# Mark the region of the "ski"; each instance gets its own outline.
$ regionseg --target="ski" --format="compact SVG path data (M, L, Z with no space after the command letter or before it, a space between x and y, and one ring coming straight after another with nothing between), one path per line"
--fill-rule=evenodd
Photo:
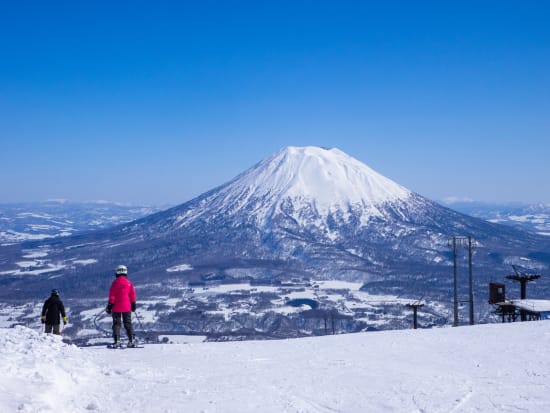
M131 345L120 343L118 344L109 344L108 343L107 348L112 349L127 349L140 348L144 348L144 346L139 344Z

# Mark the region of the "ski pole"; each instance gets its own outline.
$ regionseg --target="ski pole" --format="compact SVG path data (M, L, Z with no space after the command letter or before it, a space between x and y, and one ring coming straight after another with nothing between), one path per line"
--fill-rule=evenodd
M97 325L97 319L107 310L103 309L100 312L95 315L93 322L94 326L96 329L98 331L102 333L106 336L109 336L110 334L108 331L102 328Z
M137 312L135 312L136 316L136 320L137 319L141 329L142 329L142 330L146 335L146 340L148 343L149 339L149 338L146 331L145 330L142 324L139 316Z

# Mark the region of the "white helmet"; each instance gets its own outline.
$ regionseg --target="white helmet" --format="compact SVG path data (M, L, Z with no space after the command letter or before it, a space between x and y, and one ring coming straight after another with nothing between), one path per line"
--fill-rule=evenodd
M117 275L127 275L128 271L126 266L122 265L120 265L116 268L115 273Z

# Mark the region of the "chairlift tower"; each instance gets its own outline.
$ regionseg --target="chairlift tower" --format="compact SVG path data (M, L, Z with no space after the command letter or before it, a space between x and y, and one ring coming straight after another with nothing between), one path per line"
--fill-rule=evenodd
M521 291L520 296L521 299L526 299L526 284L531 281L541 278L541 275L535 274L525 274L520 271L514 266L512 266L514 270L515 274L511 275L507 275L506 278L511 280L520 282Z
M422 307L424 304L419 303L421 302L414 302L416 303L412 303L406 304L406 306L413 309L413 329L417 329L417 314L418 308Z
M453 255L454 288L454 317L453 326L457 327L459 323L458 310L458 288L457 265L457 247L460 245L466 246L468 249L469 275L469 313L470 325L474 325L474 311L473 288L473 280L472 263L473 249L476 243L475 239L470 236L466 237L460 236L454 236L448 240L448 245L452 247Z
M539 279L542 275L534 274L527 274L523 273L517 269L514 265L512 265L515 274L511 275L507 275L506 278L514 281L518 281L520 284L520 298L524 301L526 298L526 287L527 283ZM521 311L521 321L526 321L526 315L524 311Z

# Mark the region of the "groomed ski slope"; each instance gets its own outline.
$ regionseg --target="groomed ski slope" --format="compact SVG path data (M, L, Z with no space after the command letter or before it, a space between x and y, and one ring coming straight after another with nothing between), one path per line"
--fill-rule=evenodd
M550 322L543 321L438 329L377 332L275 341L148 345L142 349L111 350L103 347L79 348L61 343L59 337L47 336L24 327L0 329L0 412L123 412L134 413L159 412L477 412L550 412Z

